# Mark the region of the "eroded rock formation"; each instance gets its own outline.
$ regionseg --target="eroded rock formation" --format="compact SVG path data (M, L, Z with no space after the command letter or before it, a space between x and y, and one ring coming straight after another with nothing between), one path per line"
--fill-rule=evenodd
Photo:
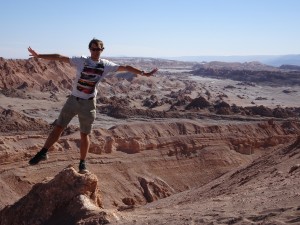
M96 176L90 173L88 173L83 175L78 173L71 167L65 169L55 176L53 179L36 184L29 193L11 206L6 206L0 213L0 225L15 225L19 224L30 225L59 224L71 225L78 224L93 224L89 222L85 223L83 219L90 218L94 215L98 215L98 221L102 218L102 224L108 223L107 214L101 211L101 198L98 186L98 180ZM103 215L104 216L99 218L99 215Z

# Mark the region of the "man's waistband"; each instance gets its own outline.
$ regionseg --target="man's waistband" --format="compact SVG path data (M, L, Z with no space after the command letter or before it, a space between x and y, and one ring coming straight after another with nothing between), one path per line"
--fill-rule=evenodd
M74 97L77 101L82 100L92 100L96 97L91 97L87 99L82 99L84 98L77 97L73 95L71 96Z

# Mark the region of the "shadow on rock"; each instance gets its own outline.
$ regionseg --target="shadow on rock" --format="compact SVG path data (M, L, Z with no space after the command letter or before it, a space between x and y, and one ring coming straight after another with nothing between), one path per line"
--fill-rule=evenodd
M6 207L0 212L0 225L15 225L19 224L28 225L42 225L58 224L73 225L77 224L84 225L93 224L97 221L97 224L104 224L109 223L107 214L101 210L101 200L100 191L98 187L98 179L93 173L80 174L72 167L67 167L55 176L52 180L34 185L29 193L14 204Z

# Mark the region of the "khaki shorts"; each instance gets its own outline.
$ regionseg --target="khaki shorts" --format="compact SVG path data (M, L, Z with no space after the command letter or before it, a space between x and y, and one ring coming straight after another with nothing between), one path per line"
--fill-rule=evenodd
M74 116L78 115L81 133L90 134L92 129L92 125L96 117L96 98L89 100L81 99L71 95L66 102L62 109L58 118L56 122L56 125L58 125L62 127L67 127L67 126Z

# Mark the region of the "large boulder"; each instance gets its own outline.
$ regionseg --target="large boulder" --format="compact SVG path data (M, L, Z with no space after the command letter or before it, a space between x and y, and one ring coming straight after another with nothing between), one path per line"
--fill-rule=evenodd
M10 206L6 206L0 213L0 225L15 225L19 224L28 225L63 224L67 225L82 224L90 224L92 217L97 215L97 221L101 220L101 224L108 223L107 214L101 210L101 200L97 176L91 173L80 174L72 167L68 167L63 170L52 179L50 181L36 184L33 187L29 193L14 204Z

